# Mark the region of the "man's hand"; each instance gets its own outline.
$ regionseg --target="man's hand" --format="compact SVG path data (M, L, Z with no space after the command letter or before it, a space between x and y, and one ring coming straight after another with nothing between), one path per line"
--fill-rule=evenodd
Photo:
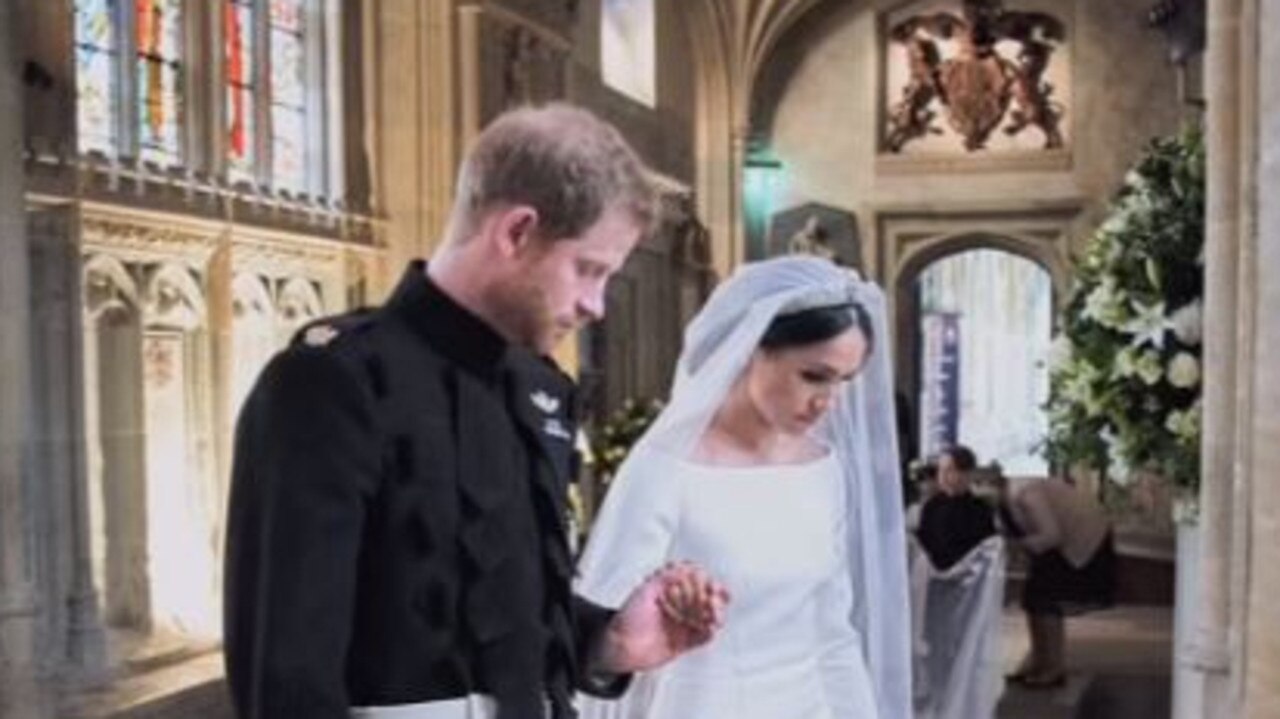
M699 568L689 563L673 563L651 574L629 597L610 624L598 657L600 667L609 672L621 674L652 669L662 665L685 652L705 644L710 641L722 624L729 597L727 590Z

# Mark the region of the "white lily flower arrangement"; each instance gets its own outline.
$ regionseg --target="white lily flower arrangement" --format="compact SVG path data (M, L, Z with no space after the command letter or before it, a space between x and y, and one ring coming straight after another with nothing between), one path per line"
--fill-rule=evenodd
M1101 471L1119 488L1128 484L1136 472L1156 473L1172 482L1184 497L1194 497L1199 481L1200 398L1203 375L1201 364L1205 171L1203 137L1194 127L1177 136L1154 141L1141 161L1125 176L1125 183L1076 264L1076 282L1062 314L1050 361L1049 435L1045 455L1059 467L1083 467Z

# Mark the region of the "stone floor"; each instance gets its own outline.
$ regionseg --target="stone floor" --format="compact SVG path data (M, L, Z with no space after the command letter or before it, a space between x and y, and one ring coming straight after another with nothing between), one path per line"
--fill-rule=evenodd
M59 716L77 719L233 719L223 679L222 653L214 651L135 675L99 690L87 690L78 694L63 706Z
M1170 715L1170 685L1172 612L1166 607L1122 607L1068 621L1069 680L1065 688L1049 691L1030 691L1010 686L1000 704L996 719L1167 719ZM221 675L221 654L212 652L138 675L103 692L86 692L65 709L65 716L87 719L232 719ZM1027 647L1026 635L1020 612L1012 610L1004 616L1003 648L1005 667L1013 667Z
M1068 660L1070 675L1066 687L1050 691L1032 691L1010 686L998 709L998 719L1168 719L1171 713L1172 612L1168 607L1122 607L1068 620ZM1003 633L1006 667L1012 668L1028 646L1021 614L1014 611L1006 615Z

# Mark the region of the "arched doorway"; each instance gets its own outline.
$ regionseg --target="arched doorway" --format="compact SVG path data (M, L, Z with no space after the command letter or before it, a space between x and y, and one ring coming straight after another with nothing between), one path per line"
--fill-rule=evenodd
M914 431L920 456L928 457L949 444L960 443L972 447L982 463L998 462L1007 474L1017 476L1044 475L1048 468L1039 451L1048 425L1043 407L1048 395L1048 358L1054 318L1054 280L1047 268L996 238L972 237L923 257L899 282L900 326L907 336L912 370L905 380L915 417Z

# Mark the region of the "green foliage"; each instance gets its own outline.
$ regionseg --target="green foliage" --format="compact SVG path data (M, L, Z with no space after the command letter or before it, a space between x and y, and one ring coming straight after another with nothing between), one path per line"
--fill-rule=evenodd
M1051 362L1047 459L1062 466L1084 466L1100 470L1122 485L1139 469L1157 472L1189 492L1198 487L1201 396L1201 340L1205 191L1205 156L1201 130L1192 127L1177 136L1154 140L1137 166L1128 173L1105 218L1074 265L1076 282L1062 316Z

